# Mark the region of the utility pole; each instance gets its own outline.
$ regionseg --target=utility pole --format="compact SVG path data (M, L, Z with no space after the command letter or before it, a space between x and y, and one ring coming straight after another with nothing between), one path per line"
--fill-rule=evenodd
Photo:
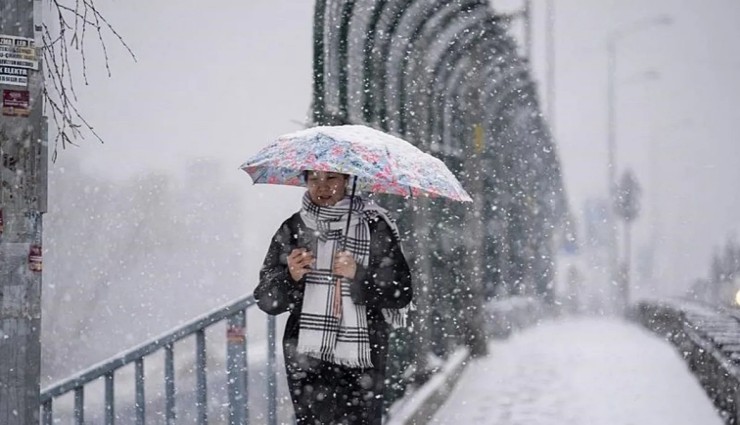
M617 183L616 179L617 161L616 153L617 145L616 83L617 63L617 43L625 36L660 25L668 25L672 24L672 17L665 15L658 15L653 17L637 21L629 25L610 32L607 36L606 42L607 58L607 160L607 176L609 203L609 210L607 216L607 227L609 234L608 248L609 260L609 284L619 287L618 242L615 214L617 198Z
M40 25L41 0L0 0L0 90L2 94L2 112L0 116L0 155L2 162L0 169L0 402L0 423L7 425L23 425L39 423L41 291L41 266L42 214L46 208L46 124L43 117L42 101L43 75L38 47L40 40L35 40L35 24Z

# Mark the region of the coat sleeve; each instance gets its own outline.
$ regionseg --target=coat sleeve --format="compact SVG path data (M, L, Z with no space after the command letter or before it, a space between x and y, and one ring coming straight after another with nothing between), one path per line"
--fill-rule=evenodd
M355 304L365 304L379 308L403 308L411 302L413 294L410 269L399 244L388 224L383 219L379 219L371 228L371 242L369 263L367 267L358 264L355 278L351 288L351 295Z
M293 232L290 227L290 219L284 223L273 237L259 274L259 283L254 292L254 296L260 309L269 314L276 315L299 308L303 298L304 281L295 282L289 274L287 263L287 257L293 247Z

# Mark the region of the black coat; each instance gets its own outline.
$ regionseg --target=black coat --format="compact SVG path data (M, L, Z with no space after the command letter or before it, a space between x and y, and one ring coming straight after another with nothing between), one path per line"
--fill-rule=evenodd
M287 374L297 418L300 424L318 422L334 421L341 413L333 412L334 416L319 417L315 411L318 401L308 396L296 397L295 393L305 394L301 389L332 385L332 381L352 380L358 373L367 375L376 383L369 390L375 395L366 398L372 401L361 414L364 418L349 423L378 423L381 412L383 385L388 344L389 326L381 313L383 308L403 308L411 302L413 292L409 266L391 229L384 219L379 218L370 222L370 250L368 267L358 264L355 278L350 287L351 298L355 304L366 306L369 338L373 368L366 371L357 371L310 359L302 359L296 351L305 282L303 278L297 282L292 279L288 270L287 258L293 249L312 246L311 230L307 229L298 212L284 222L273 237L260 273L260 281L254 292L259 308L272 315L290 312L284 334L283 343ZM338 388L329 388L328 393L338 393ZM325 380L317 385L316 380Z

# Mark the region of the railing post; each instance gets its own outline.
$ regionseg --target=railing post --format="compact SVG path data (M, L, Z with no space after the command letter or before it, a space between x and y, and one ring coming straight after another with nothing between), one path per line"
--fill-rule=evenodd
M175 383L174 360L174 347L171 343L165 346L165 395L166 399L165 404L165 409L166 425L174 425L176 420L175 405Z
M246 390L247 386L246 375L247 366L246 351L246 312L243 309L228 318L227 329L227 376L229 400L229 425L243 425L248 424Z
M136 425L144 425L146 421L145 408L146 403L144 385L144 362L143 358L140 358L135 361L135 398L136 420Z
M53 407L52 402L53 404L52 398L42 403L42 425L52 425L53 421Z
M740 386L738 386L735 390L734 398L735 408L735 424L740 424ZM740 380L740 377L737 377L738 380Z
M202 329L196 331L196 393L197 421L198 425L205 425L208 423L207 416L207 409L208 405L207 394L206 357L206 348L205 331Z
M269 314L267 321L267 336L268 340L267 363L267 381L268 403L268 425L277 425L277 404L276 402L277 396L276 364L276 321L275 316Z
M110 372L105 375L105 425L113 425L115 420L114 409L114 372Z
M77 387L74 391L74 407L75 425L84 425L84 387Z

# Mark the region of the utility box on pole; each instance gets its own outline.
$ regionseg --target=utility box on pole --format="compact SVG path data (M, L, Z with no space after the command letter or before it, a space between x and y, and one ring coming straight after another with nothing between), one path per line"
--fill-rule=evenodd
M36 25L40 25L41 0L0 0L0 93L2 101L0 117L0 401L0 423L6 425L23 425L39 423L41 298L42 214L46 209L47 161L46 125L43 116L43 75L40 50L40 39L36 39Z

